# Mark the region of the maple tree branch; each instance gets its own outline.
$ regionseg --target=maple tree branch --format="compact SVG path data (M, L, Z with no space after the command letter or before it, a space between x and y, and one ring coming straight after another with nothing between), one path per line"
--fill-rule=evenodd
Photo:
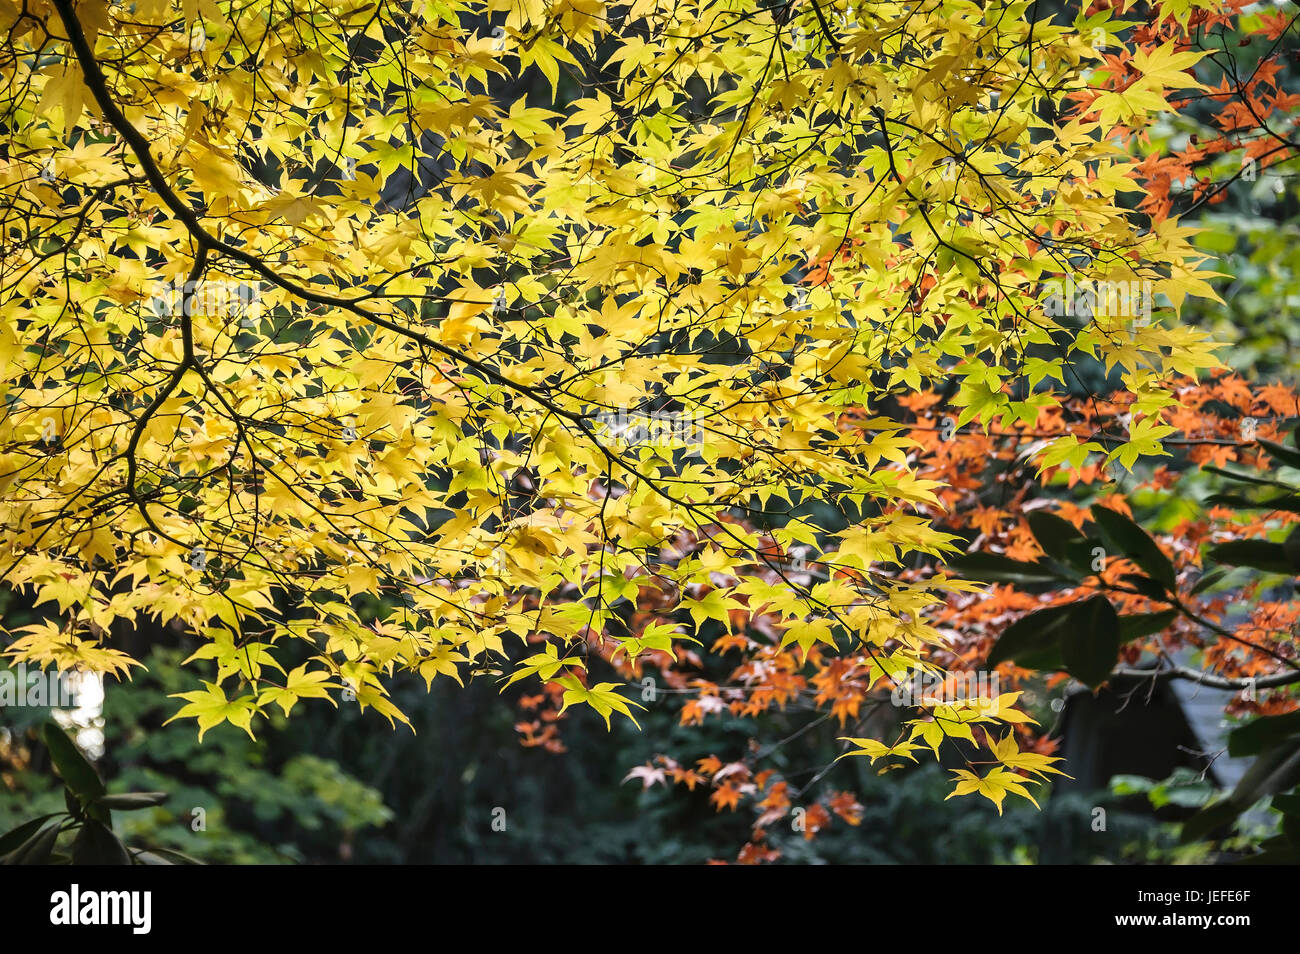
M418 343L462 365L466 365L488 379L525 396L552 413L574 423L611 464L615 463L646 483L659 496L689 512L716 522L717 517L698 505L682 500L665 490L658 482L625 462L623 456L607 448L587 423L586 416L559 406L535 388L516 381L480 361L415 330L363 308L353 300L316 292L278 273L259 258L207 232L194 209L179 196L167 181L151 152L148 141L118 108L70 0L52 0L67 30L68 40L82 69L83 79L110 125L124 138L142 168L151 187L198 243L204 266L209 249L244 263L268 281L302 299L325 306L342 308L369 322ZM188 328L183 323L187 355L164 390L146 412L146 422L176 386L186 370L198 366ZM130 493L136 501L134 453L143 431L143 422L138 424L128 451ZM811 599L811 590L791 582L780 568L764 560L794 590ZM145 512L146 522L162 537L183 547L188 545L161 532ZM725 524L719 524L721 531L744 547L746 542ZM834 607L821 605L842 623ZM201 270L196 256L195 275Z
M841 44L833 34L830 26L820 5L816 0L812 0L811 4L815 14L819 22L820 28L823 34L829 42L834 50L837 51L841 49Z
M1152 597L1141 590L1128 586L1103 580L1099 576L1100 586L1107 591L1120 592L1146 597L1169 606L1189 620L1211 631L1220 637L1237 643L1251 650L1268 656L1300 674L1300 664L1264 646L1258 645L1199 615L1187 606L1174 591L1162 597Z
M363 308L350 299L320 293L281 275L256 256L213 235L204 228L195 210L178 195L168 183L150 150L148 142L119 109L108 89L106 76L100 68L73 9L72 0L52 0L68 31L68 40L81 66L84 80L108 122L126 141L144 171L146 179L164 203L204 249L210 249L241 262L271 283L307 301L325 306L342 308L367 321L424 345L454 361L468 366L494 382L523 394L555 413L578 424L586 430L582 415L560 408L531 386L513 380L480 361L439 342L428 336Z
M1250 649L1268 656L1300 674L1300 665L1276 652L1266 647L1258 645L1237 635L1229 630L1206 619L1194 612L1174 593L1166 602L1173 606L1183 614L1186 618L1212 631L1221 637L1238 643Z
M986 432L976 429L957 428L950 431L944 427L914 425L906 425L904 429L927 432L958 434L966 436L983 436L1003 438L1057 438L1065 436L1085 437L1089 441L1101 441L1116 444L1125 444L1122 438L1102 431L1086 435L1081 435L1069 430L1063 430L1058 432L1042 431L1004 431L990 430ZM1253 445L1255 441L1238 441L1223 439L1199 438L1170 438L1161 440L1161 444L1172 446L1222 446L1245 447Z
M136 454L146 427L162 405L180 383L187 371L197 368L190 317L198 280L206 268L208 255L207 249L200 246L183 292L181 324L183 347L182 358L168 380L146 408L136 423L124 453L127 465L127 492L150 529L161 538L187 548L188 544L178 540L161 530L154 521L137 489L138 463Z
M1162 681L1178 679L1191 681L1212 688L1228 690L1264 689L1294 684L1300 681L1300 670L1257 677L1224 677L1192 668L1181 666L1173 666L1165 669L1142 669L1123 667L1112 670L1111 677L1121 676Z

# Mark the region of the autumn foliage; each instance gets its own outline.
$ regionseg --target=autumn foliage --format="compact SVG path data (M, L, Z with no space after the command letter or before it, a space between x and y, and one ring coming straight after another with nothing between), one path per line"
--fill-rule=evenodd
M1210 336L1184 318L1192 302L1220 300L1185 216L1246 172L1289 160L1292 102L1271 56L1245 77L1208 51L1212 35L1240 28L1240 6L1166 3L1132 24L1133 4L1095 5L1067 23L1028 3L800 3L543 0L433 3L0 1L0 108L10 143L0 165L1 301L0 540L6 582L51 612L4 637L11 660L129 677L138 665L111 633L142 618L178 623L201 641L177 717L254 732L271 711L354 703L402 723L393 682L492 676L523 691L517 723L522 744L563 752L562 720L579 708L636 722L645 679L680 701L682 725L806 706L843 740L843 754L888 765L960 752L950 795L1030 799L1064 770L1021 698L1036 667L997 662L1003 690L987 698L957 691L960 674L988 668L1001 635L1028 611L1077 606L1145 631L1112 647L1117 667L1188 645L1217 679L1270 676L1292 662L1292 614L1252 582L1231 589L1234 601L1258 595L1248 623L1224 627L1224 592L1190 590L1208 544L1280 532L1295 511L1200 507L1133 535L1134 499L1176 498L1195 476L1232 463L1257 471L1297 416L1294 392L1224 374ZM773 860L762 830L799 810L807 837L862 816L854 793L794 784L763 764L774 739L722 758L662 756L632 777L704 791L718 811L753 810L756 833L740 860ZM1104 539L1113 558L1046 594L996 582L1047 555L1035 513ZM1112 646L1069 640L1056 680L1105 681ZM1144 152L1153 126L1199 107L1207 129L1174 152ZM1275 714L1294 707L1281 683L1238 711ZM920 672L940 689L900 707L892 697ZM1249 28L1276 41L1292 24L1257 15ZM517 81L535 74L546 95L529 95Z

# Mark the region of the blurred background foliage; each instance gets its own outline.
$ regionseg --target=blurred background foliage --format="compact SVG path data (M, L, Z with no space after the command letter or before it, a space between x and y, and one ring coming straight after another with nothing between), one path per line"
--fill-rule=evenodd
M1206 182L1221 183L1237 178L1211 202L1193 199L1190 182L1172 187L1173 213L1181 216L1181 224L1204 230L1194 244L1213 258L1206 265L1224 276L1214 283L1225 304L1199 299L1186 301L1182 319L1209 329L1224 346L1219 356L1227 365L1257 381L1295 381L1300 333L1300 185L1293 162L1271 167L1243 165L1241 151L1231 151L1200 162L1195 171ZM1178 112L1155 124L1141 148L1144 153L1170 154L1223 135L1214 118L1225 108L1222 100L1192 97ZM1276 74L1281 93L1300 93L1300 49L1294 32L1286 32L1275 44L1259 34L1249 35L1240 30L1223 38L1245 77L1272 51L1289 67ZM1255 28L1258 16L1247 16L1245 26Z
M132 684L109 687L102 717L94 720L88 744L103 744L98 766L111 791L166 791L170 797L162 806L117 816L117 833L132 847L168 847L209 863L700 863L733 858L750 833L751 815L714 810L706 785L689 792L624 779L629 767L645 762L665 748L704 756L733 749L758 733L750 720L730 717L683 729L671 702L647 703L642 732L620 720L609 733L594 712L564 721L564 754L520 746L511 711L488 679L474 680L465 690L440 680L429 693L416 682L396 700L410 716L415 734L345 702L337 710L323 704L265 726L255 741L228 724L211 730L200 745L191 725L161 725L177 705L166 693L183 690L180 648L154 651ZM865 811L856 827L836 818L813 839L780 825L770 841L789 863L924 863L1143 862L1176 857L1174 830L1140 811L1127 810L1120 795L1070 795L1048 800L1040 813L1028 805L1010 806L1002 817L961 802L943 802L949 784L940 766L924 765L878 776L860 759L838 764L823 782L855 791ZM37 737L48 708L0 708L0 832L42 813L63 810L62 788ZM822 766L837 754L829 734L807 733L805 743L782 750L791 767ZM1107 832L1089 837L1091 812L1107 807ZM784 717L797 728L802 713Z

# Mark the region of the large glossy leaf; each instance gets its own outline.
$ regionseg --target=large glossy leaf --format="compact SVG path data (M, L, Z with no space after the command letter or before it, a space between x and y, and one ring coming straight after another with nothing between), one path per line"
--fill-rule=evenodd
M1208 552L1208 556L1215 561L1236 566L1245 566L1271 573L1294 574L1295 571L1281 543L1262 540L1242 540L1228 542L1212 547Z
M1091 688L1095 688L1107 679L1116 662L1120 646L1120 629L1119 618L1107 597L1099 595L1071 606L1061 631L1061 653L1067 672Z
M1261 509L1271 511L1276 510L1300 513L1300 494L1286 494L1264 498L1258 500L1235 494L1213 494L1206 498L1206 504L1214 506L1221 506L1245 509Z
M1230 732L1228 736L1228 751L1231 756L1238 757L1257 755L1294 737L1300 739L1300 710L1276 716L1260 717Z
M1180 840L1186 843L1202 840L1221 828L1229 825L1237 818L1241 811L1230 798L1225 797L1201 810L1183 824Z
M1190 592L1194 595L1203 592L1216 584L1226 576L1229 571L1224 568L1219 568L1203 575L1192 588Z
M1024 585L1065 582L1065 578L1045 564L1018 561L1000 554L984 553L974 553L947 558L947 565L962 575L983 581L1009 583Z
M108 809L124 811L138 810L163 804L169 796L166 792L130 792L132 793L111 794L100 797L96 802Z
M1059 641L1062 627L1071 610L1071 606L1058 606L1041 610L1028 614L1009 626L998 639L988 657L988 665L993 666L1002 662L1011 661L1024 668L1047 670L1059 669L1063 664L1059 649Z
M1265 486L1277 488L1287 491L1294 491L1295 488L1288 484L1270 478L1257 476L1241 472L1230 470L1207 464L1202 467L1203 471L1225 477L1238 482L1247 483L1259 486Z
M74 864L83 865L129 865L131 860L126 848L107 826L93 819L87 819L74 841L72 847L72 859Z
M1160 632L1169 626L1178 615L1177 609L1151 613L1125 615L1119 617L1119 636L1121 644L1125 644L1133 640Z
M73 793L85 800L93 800L103 795L105 791L103 783L94 767L88 762L72 741L56 723L49 722L44 726L43 737L53 762L64 782Z
M3 863L9 865L41 865L48 864L60 832L60 825L55 822L40 828L28 837L26 841L8 855L4 856Z
M1239 781L1231 796L1231 800L1243 812L1261 798L1288 790L1300 782L1300 739L1291 739L1259 755Z
M1295 468L1300 468L1300 452L1293 448L1289 448L1271 441L1261 439L1257 442L1274 458L1283 464Z
M1120 575L1120 581L1130 586L1139 593L1151 599L1168 601L1169 591L1160 583L1146 576L1130 573Z
M1104 557L1105 549L1101 540L1094 537L1082 537L1067 541L1064 547L1064 562L1085 576L1097 574L1102 568L1102 564L1096 564L1098 554Z
M1288 817L1300 819L1300 793L1294 792L1289 794L1275 795L1271 801L1272 807Z
M1115 551L1114 555L1124 556L1136 563L1148 576L1172 590L1176 585L1175 570L1169 559L1145 530L1132 520L1114 510L1094 504L1090 509L1091 516L1105 539Z
M1025 516L1030 528L1039 545L1047 555L1058 561L1066 561L1068 544L1084 539L1082 535L1072 523L1056 514L1045 511L1034 511Z
M0 837L0 856L3 856L16 849L26 842L31 836L37 832L51 819L57 817L59 813L50 813L35 818L21 824Z
M1300 524L1297 524L1282 543L1283 551L1293 571L1300 574Z

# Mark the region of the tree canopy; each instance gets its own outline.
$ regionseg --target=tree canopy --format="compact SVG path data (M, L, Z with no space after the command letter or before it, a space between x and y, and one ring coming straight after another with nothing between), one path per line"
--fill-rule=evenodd
M1210 335L1179 319L1189 296L1218 299L1192 229L1150 207L1149 166L1129 143L1204 85L1194 73L1202 54L1169 36L1133 42L1117 10L1050 16L1041 3L913 2L420 2L3 0L0 107L3 124L0 373L0 544L5 580L58 611L12 632L11 660L127 676L139 662L113 643L115 624L175 620L203 639L179 716L254 731L271 708L344 698L403 722L390 690L403 673L459 681L481 672L553 685L559 704L635 720L639 703L617 681L588 676L595 646L624 662L761 636L777 651L856 653L867 688L901 686L951 642L933 615L978 585L939 566L968 543L933 520L956 473L928 474L916 396L939 391L954 413L934 429L1005 432L1069 414L1084 362L1120 388L1125 428L1105 439L1062 429L1015 453L1037 470L1133 464L1160 451L1183 378L1218 365ZM952 738L988 744L957 776L953 795L1026 796L1056 759L1018 746L1015 728L1029 719L1013 693L928 703L898 739L850 736L859 755L913 757ZM1214 5L1180 4L1182 24Z

